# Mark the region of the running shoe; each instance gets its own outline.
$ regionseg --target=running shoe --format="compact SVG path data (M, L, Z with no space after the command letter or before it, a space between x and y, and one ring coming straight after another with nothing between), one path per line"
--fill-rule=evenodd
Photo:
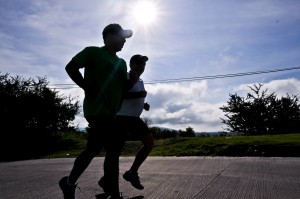
M59 186L63 192L64 198L65 199L75 199L75 190L77 185L69 185L67 181L68 180L68 176L66 176L62 178L59 182Z
M130 171L127 171L124 173L123 178L127 181L129 181L132 185L134 187L137 189L141 190L144 189L144 186L141 184L140 179L137 172L133 172L129 170Z

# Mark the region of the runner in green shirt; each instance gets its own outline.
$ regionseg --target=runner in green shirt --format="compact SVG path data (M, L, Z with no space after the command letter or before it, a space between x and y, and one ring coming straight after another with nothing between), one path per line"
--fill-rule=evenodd
M122 198L119 192L119 157L125 141L125 134L116 130L115 116L121 106L123 94L138 80L138 75L132 72L127 77L127 69L126 62L115 54L122 50L127 38L132 36L132 30L125 30L118 24L110 24L104 28L102 33L105 45L102 47L87 47L73 57L71 61L66 65L66 70L71 79L80 87L84 90L85 94L83 105L84 116L88 122L90 129L88 133L87 145L84 151L76 158L72 169L69 175L64 177L59 181L59 185L63 192L65 199L75 199L75 194L76 182L80 176L88 166L94 157L104 148L106 152L104 164L104 173L105 185L102 187L107 195L112 199L118 199ZM84 76L80 73L80 68L84 68Z

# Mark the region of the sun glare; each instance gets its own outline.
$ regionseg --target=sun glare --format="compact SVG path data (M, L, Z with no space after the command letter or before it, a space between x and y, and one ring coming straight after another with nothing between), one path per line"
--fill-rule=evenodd
M157 9L154 3L153 2L148 0L149 1L143 0L145 1L139 1L135 6L133 10L134 17L135 19L138 23L146 26L151 24L156 21L157 15Z

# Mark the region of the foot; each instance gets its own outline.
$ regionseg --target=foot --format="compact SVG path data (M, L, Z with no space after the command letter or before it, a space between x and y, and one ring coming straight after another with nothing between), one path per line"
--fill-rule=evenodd
M76 185L69 185L67 181L68 180L68 176L63 177L59 182L59 185L62 191L63 191L64 199L75 199L75 191Z
M111 194L111 190L110 192L109 187L106 182L103 176L98 182L98 185L103 189L104 193L110 195Z
M141 190L145 188L144 187L141 183L137 172L132 172L129 170L130 171L126 171L123 176L123 178L127 181L129 181L132 185L134 187L137 189Z

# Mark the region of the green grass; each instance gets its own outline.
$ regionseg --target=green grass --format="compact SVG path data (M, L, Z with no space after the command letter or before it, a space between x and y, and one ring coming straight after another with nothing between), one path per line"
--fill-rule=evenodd
M243 136L221 137L208 137L186 138L159 140L156 142L156 146L150 155L157 156L255 156L291 156L300 157L300 134L288 134L286 135L277 135L255 136Z
M175 138L156 140L154 148L150 154L150 156L267 156L290 157L300 157L300 134L287 134L283 135L275 135L253 136L210 137L179 138ZM45 158L70 157L76 157L84 148L86 143L85 139L74 136L69 138L74 144L72 146L53 154L42 157ZM141 142L137 141L127 141L122 153L122 156L134 156L139 148L141 147ZM104 151L98 156L104 156Z

